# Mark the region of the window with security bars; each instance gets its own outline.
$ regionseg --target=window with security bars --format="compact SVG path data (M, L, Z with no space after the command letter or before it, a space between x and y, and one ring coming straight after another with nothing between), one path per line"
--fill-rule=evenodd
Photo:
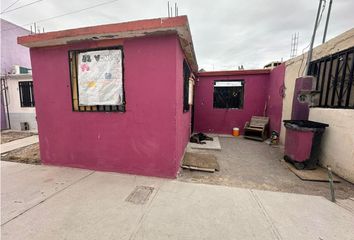
M34 107L35 105L33 90L33 82L31 81L20 81L19 84L19 89L20 101L21 107Z
M191 73L190 69L186 61L184 59L183 66L183 78L184 82L183 93L183 110L184 112L188 112L190 107L189 102L189 80Z
M124 82L123 69L123 49L120 45L113 47L75 50L69 51L69 61L71 85L72 97L72 107L73 111L84 112L125 112Z
M353 79L354 63L354 47L342 51L322 58L310 63L308 74L314 76L316 81L316 90L319 91L319 96L318 101L315 105L315 107L330 108L339 108L354 109L354 83Z
M242 80L235 80L231 81L227 80L229 81L215 81L214 84L214 91L213 106L214 108L229 109L241 109L243 108L244 100L244 81Z

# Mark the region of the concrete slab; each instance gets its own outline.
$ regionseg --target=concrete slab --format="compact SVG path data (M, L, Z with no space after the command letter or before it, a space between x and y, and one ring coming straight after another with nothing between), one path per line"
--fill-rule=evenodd
M50 197L91 173L93 171L68 168L39 166L1 161L1 223L3 224L18 216L29 209L37 205L37 204Z
M0 161L1 167L1 178L4 179L8 178L8 176L12 176L11 175L21 171L27 170L27 169L35 167L35 165L27 164L23 164L12 162L4 161Z
M30 203L39 198L37 192L44 188L53 191L53 184L44 185L48 182L60 182L57 178L61 177L61 181L70 182L67 186L51 195L45 194L41 201L10 220L2 223L1 236L3 240L30 239L44 240L51 239L88 239L198 239L307 239L354 239L354 215L345 209L321 197L252 190L221 186L187 183L172 180L112 173L96 172L92 173L84 170L43 166L35 166L28 168L19 165L19 171L14 171L14 163L2 165L2 170L10 179L2 183L2 209L9 215L9 209L18 210L11 203L14 199L25 198ZM145 203L137 204L125 201L137 186L153 188L152 193ZM10 168L12 173L6 173L6 168ZM56 180L49 180L54 176Z
M221 150L221 146L220 144L219 137L215 136L214 138L213 136L213 141L205 141L204 140L205 144L201 144L193 143L189 142L187 147L194 149L198 149L213 150Z
M1 154L14 150L20 148L39 142L38 135L34 135L32 136L16 140L6 143L0 145L0 150Z
M167 180L162 179L110 173L95 172L95 173L84 179L52 198L48 199L39 205L17 218L2 227L2 239L10 239L14 240L33 239L53 240L60 239L82 240L105 239L129 239L144 214L151 203L161 184ZM134 189L140 185L152 187L155 189L146 204L136 204L125 201Z
M256 202L248 190L235 188L206 185L191 184L172 181L162 186L154 200L149 211L144 216L141 224L133 235L132 239L156 240L161 239L182 239L186 240L205 239L247 239L274 240L275 236L269 224L262 214Z
M281 240L282 239L296 240L301 239L320 239L327 240L331 239L352 240L354 239L354 215L348 211L322 197L297 194L282 193L256 190L252 190L252 192L259 203L265 214L276 228Z

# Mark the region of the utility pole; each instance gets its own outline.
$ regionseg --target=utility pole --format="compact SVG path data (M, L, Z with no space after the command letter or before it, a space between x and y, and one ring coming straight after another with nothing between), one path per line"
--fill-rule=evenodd
M319 17L321 9L322 3L325 0L319 0L319 2L317 14L316 18L313 32L310 44L310 47L308 53L305 69L305 75L307 75L307 74L312 57L313 47L315 39L316 33L317 30Z
M332 0L330 0L329 5L327 16L326 21L324 32L322 43L325 43L326 39L327 32L329 21L331 10L332 4Z

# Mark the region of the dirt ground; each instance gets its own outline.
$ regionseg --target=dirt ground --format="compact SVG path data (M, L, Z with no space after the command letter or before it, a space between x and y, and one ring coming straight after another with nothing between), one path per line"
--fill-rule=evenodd
M35 134L31 132L21 131L1 131L1 144L9 142L20 139L34 135Z
M217 158L220 166L220 171L212 173L196 171L192 171L187 169L181 169L178 177L179 181L202 183L231 186L245 188L295 193L323 196L330 199L330 192L328 182L303 181L290 171L286 165L281 161L283 157L283 149L279 147L274 147L270 146L266 143L243 139L242 137L235 138L229 137L219 137L222 151L212 150L201 150L189 149L188 151L213 153ZM335 183L335 188L336 198L345 199L350 197L354 197L354 185L342 179L340 183Z
M32 164L41 164L39 150L39 145L40 144L36 143L31 145L18 149L12 151L1 155L1 160L8 161L23 163Z

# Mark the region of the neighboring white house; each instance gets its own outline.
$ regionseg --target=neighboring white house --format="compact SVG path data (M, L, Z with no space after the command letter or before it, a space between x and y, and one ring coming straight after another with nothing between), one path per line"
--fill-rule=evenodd
M25 74L11 74L4 76L6 82L7 88L6 94L7 100L7 107L8 115L10 123L10 128L14 130L37 130L37 125L36 118L34 97L33 88L32 74L29 73Z
M10 22L0 18L0 26L1 32L0 36L1 40L0 42L1 48L1 69L0 73L1 77L1 89L0 98L1 112L0 110L1 129L9 129L11 124L9 121L9 115L7 111L7 107L5 102L6 92L7 90L6 83L3 79L9 74L13 74L13 66L18 65L22 66L20 70L17 66L18 71L29 69L31 68L29 49L21 45L17 44L17 37L31 34L30 31Z

